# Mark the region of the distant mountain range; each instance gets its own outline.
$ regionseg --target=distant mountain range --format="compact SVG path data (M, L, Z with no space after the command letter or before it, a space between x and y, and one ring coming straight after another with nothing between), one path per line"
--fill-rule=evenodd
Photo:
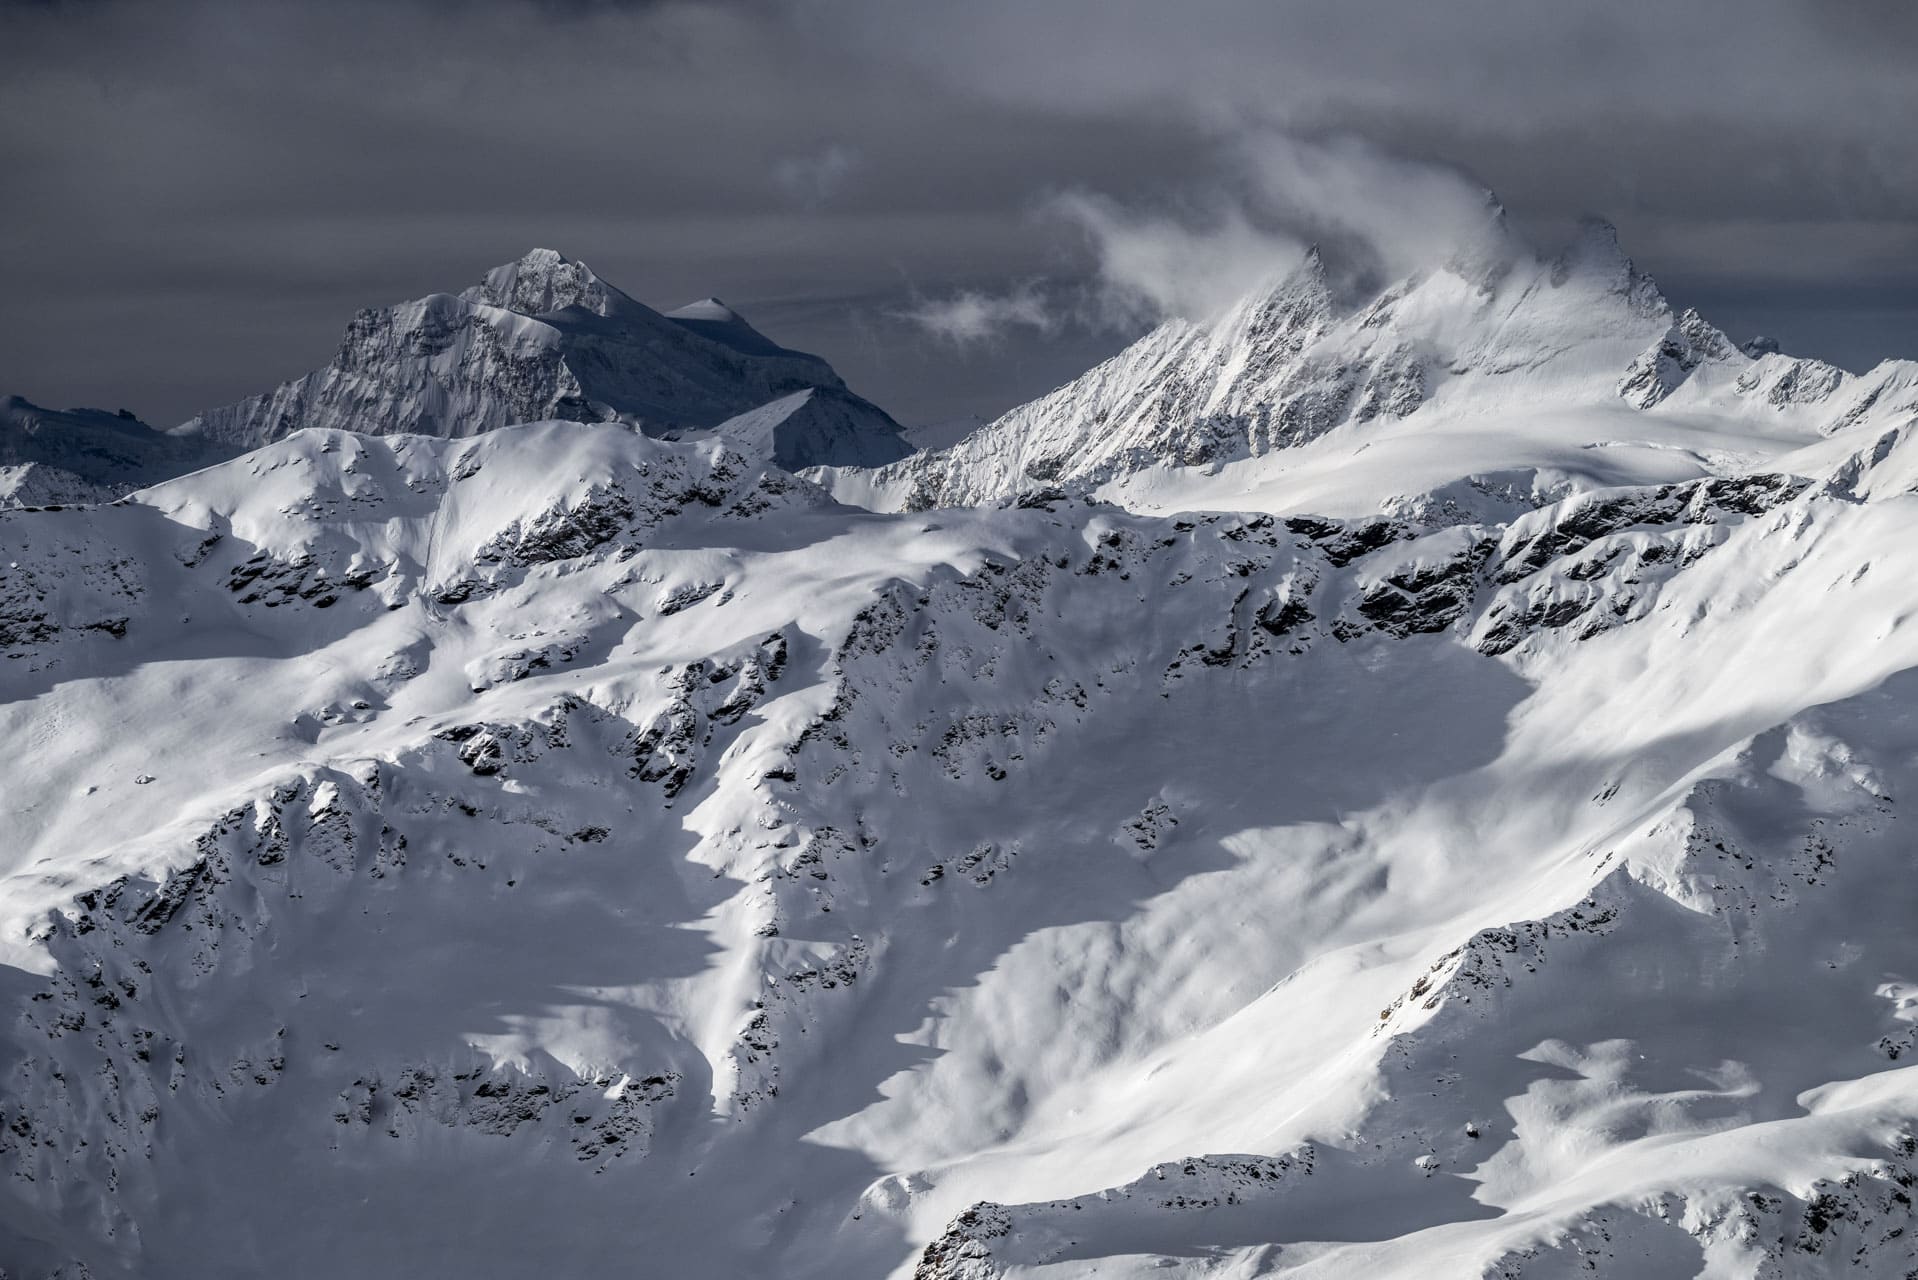
M537 248L463 291L360 312L349 325L333 363L273 390L199 415L162 436L131 418L89 410L52 411L9 397L0 428L0 501L19 503L104 500L307 428L348 429L370 434L414 433L458 439L518 423L551 419L625 423L649 434L678 436L711 429L794 470L817 465L875 466L905 457L913 450L887 413L850 391L824 359L776 345L716 298L657 313L599 279L584 263Z
M207 439L179 437L158 432L126 411L114 413L92 409L48 410L14 395L0 399L0 506L29 506L110 500L132 490L238 455L240 448Z

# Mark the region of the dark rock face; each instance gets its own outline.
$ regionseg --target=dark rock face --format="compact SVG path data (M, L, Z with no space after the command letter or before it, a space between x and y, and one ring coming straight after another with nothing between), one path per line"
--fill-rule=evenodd
M1502 539L1497 581L1511 583L1540 570L1548 561L1573 553L1600 538L1636 526L1713 523L1726 514L1753 516L1789 501L1808 486L1806 480L1772 473L1737 477L1718 477L1664 486L1604 490L1565 501L1535 520L1516 521Z
M1011 1229L1011 1215L1004 1206L981 1201L958 1215L940 1236L926 1246L914 1271L914 1280L982 1280L998 1272L992 1261L991 1242L1008 1234Z
M1398 637L1443 632L1467 615L1476 599L1479 570L1495 547L1489 536L1473 538L1466 546L1437 558L1391 572L1366 590L1356 606L1358 614L1378 630Z
M1404 525L1386 519L1376 519L1351 522L1332 521L1308 516L1288 518L1286 525L1288 529L1319 544L1332 566L1343 567L1410 534Z

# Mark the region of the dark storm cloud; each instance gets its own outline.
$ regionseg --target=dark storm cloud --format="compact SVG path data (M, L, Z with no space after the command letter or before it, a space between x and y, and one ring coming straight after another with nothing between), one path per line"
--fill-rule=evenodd
M293 4L85 2L0 5L0 220L9 304L0 320L0 388L55 402L125 403L164 423L320 364L355 307L453 288L537 243L574 253L641 298L664 306L718 292L786 341L824 351L855 384L911 420L993 409L1043 389L1122 337L1084 324L1097 280L1132 288L1132 318L1228 288L1260 255L1333 230L1368 244L1405 244L1482 182L1542 238L1585 210L1614 216L1628 246L1682 301L1719 302L1729 323L1758 318L1794 345L1856 362L1918 348L1918 160L1905 136L1918 107L1918 15L1894 3L1336 3L846 0L633 4L571 0ZM1067 314L1041 308L1041 297L1077 299ZM947 324L944 340L901 316Z

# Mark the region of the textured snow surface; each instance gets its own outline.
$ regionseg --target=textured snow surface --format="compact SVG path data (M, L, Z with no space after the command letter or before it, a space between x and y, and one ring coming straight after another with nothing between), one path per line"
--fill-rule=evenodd
M1918 790L1918 365L1853 375L1735 344L1665 304L1600 230L1564 261L1441 269L1372 301L1334 300L1315 262L1212 325L1171 326L1081 381L921 461L794 475L771 462L800 403L659 440L620 422L543 421L459 437L309 428L108 506L0 512L0 877L0 1265L15 1276L680 1276L1905 1277L1918 1267L1918 872L1901 816ZM584 318L623 305L585 272L493 274L486 296Z

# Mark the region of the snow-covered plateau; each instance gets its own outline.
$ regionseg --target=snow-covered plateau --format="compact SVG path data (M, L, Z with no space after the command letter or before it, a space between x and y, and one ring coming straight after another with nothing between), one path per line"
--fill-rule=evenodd
M21 1277L653 1276L987 1280L998 1277L1908 1277L1918 1269L1918 829L1903 831L1918 782L1918 363L1849 373L1677 314L1597 224L1567 253L1542 258L1506 240L1357 297L1311 256L1207 322L1172 321L1069 386L926 452L815 359L780 349L718 303L653 313L558 254L533 253L466 292L361 315L334 365L164 438L252 450L111 500L0 511L0 1027L0 1270Z

